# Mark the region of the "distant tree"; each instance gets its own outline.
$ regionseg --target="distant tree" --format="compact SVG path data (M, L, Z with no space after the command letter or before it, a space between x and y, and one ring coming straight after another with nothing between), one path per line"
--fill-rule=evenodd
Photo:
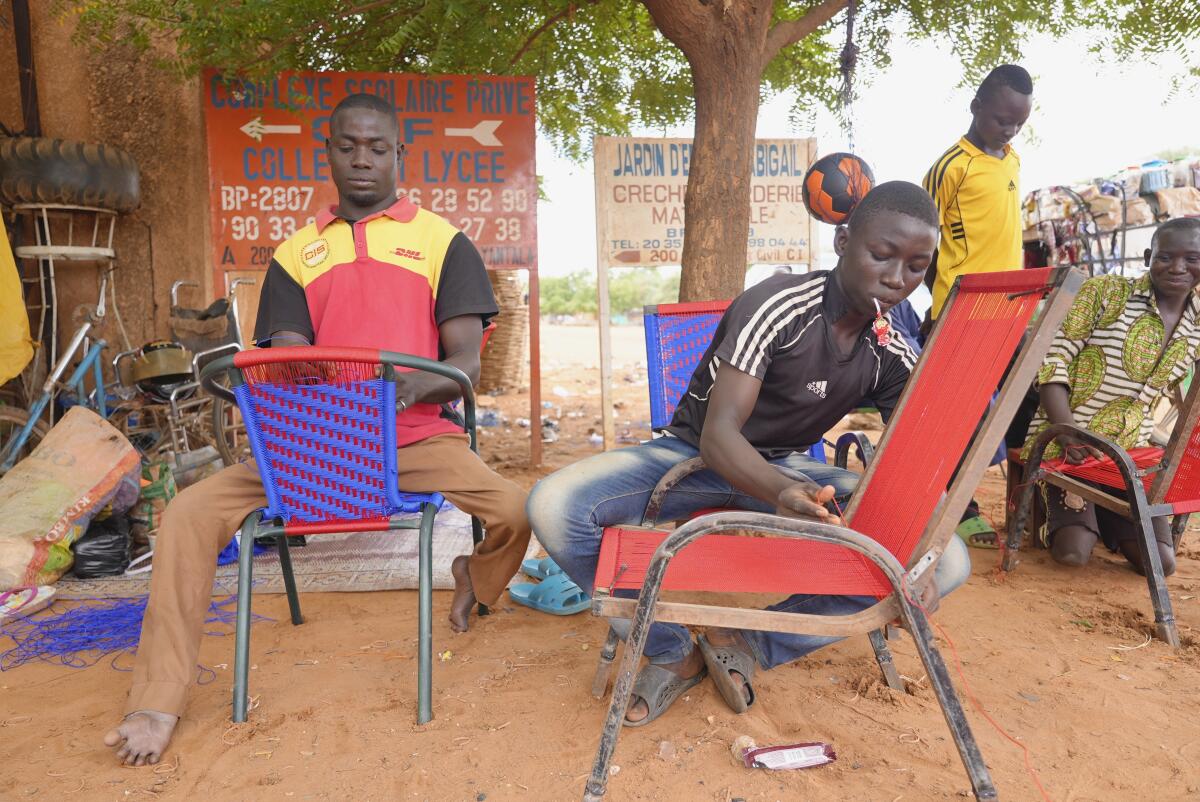
M612 271L609 288L611 311L613 315L638 316L645 305L674 302L678 296L679 273L670 269L636 268L623 268ZM595 277L590 273L580 271L564 276L543 276L540 281L542 313L553 315L595 315L597 310Z
M798 116L820 104L835 110L846 93L840 69L841 45L831 31L851 0L532 0L141 0L55 0L65 12L79 18L79 36L102 45L128 43L145 48L164 39L175 46L166 66L187 74L209 65L256 78L287 69L373 70L439 73L529 74L537 77L540 126L562 151L578 159L586 155L592 134L627 134L631 126L659 128L695 119L695 135L687 194L681 296L685 299L732 297L743 285L749 224L750 176L758 108L763 96L794 91ZM995 63L1020 59L1022 43L1034 33L1096 32L1093 52L1110 59L1147 59L1163 53L1183 54L1191 72L1166 78L1163 90L1175 90L1200 67L1200 4L1193 0L1007 0L858 0L856 22L859 71L868 73L888 67L890 50L908 37L948 42L962 61L964 80L973 81ZM919 111L911 119L895 121L897 125L919 124ZM1063 58L1079 58L1085 54L1063 52Z

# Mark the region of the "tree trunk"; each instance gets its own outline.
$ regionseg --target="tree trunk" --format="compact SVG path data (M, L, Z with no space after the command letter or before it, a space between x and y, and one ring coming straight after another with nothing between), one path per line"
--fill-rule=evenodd
M695 134L685 204L685 236L682 254L680 301L731 299L742 292L747 266L751 180L761 76L759 64L743 65L737 73L731 73L725 59L714 54L713 62L693 64L696 110Z
M660 32L682 50L692 69L696 110L695 131L685 203L685 225L680 292L680 301L729 300L742 292L747 265L751 180L760 89L764 68L782 48L817 30L847 5L847 0L822 0L802 18L773 24L773 0L642 0Z

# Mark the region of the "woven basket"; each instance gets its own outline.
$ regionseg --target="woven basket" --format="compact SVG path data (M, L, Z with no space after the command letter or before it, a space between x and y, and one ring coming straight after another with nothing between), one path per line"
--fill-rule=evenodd
M481 372L478 388L478 392L490 392L516 390L528 386L529 366L527 356L529 310L525 300L525 287L517 271L488 271L500 313L496 319L497 329L493 332L481 357Z

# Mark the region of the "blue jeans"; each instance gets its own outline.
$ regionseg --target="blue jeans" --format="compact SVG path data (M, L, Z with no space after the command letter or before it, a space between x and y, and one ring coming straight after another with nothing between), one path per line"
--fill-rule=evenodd
M698 449L675 437L666 436L635 446L598 454L564 468L538 482L527 501L527 513L536 536L556 563L588 594L592 592L603 528L608 526L639 524L653 488L667 471L684 460L699 456ZM661 521L679 521L704 508L730 508L773 513L774 506L739 491L712 470L692 474L667 493L662 506ZM768 632L743 631L763 669L790 662L841 638ZM859 480L858 474L818 462L803 454L795 453L770 462L801 473L820 486L833 485L839 505L844 506ZM871 607L878 600L869 596L838 596L798 594L766 609L827 615L852 614ZM680 625L657 623L650 628L645 654L652 664L676 663L689 655L694 645L687 629ZM970 574L971 565L965 544L953 537L935 568L935 581L942 597L964 583ZM613 620L613 626L623 638L628 633L629 621Z

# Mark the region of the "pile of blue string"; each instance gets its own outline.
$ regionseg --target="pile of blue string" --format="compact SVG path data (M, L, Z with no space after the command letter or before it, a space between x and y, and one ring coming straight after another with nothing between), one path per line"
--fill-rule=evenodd
M0 654L0 671L7 671L35 661L55 663L71 668L88 668L108 656L113 669L125 671L130 670L117 665L118 660L137 648L148 596L122 599L87 599L81 604L61 613L49 615L42 613L27 617L18 615L0 628L0 637L8 637L15 645ZM205 623L230 624L235 622L234 596L212 602ZM201 684L214 678L211 670L200 667ZM223 635L227 632L212 631L205 634ZM254 614L253 620L270 620Z

